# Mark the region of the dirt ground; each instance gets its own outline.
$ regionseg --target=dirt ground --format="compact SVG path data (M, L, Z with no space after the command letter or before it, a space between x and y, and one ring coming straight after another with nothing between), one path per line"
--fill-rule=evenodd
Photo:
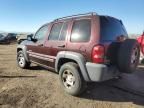
M52 72L38 66L34 65L28 70L23 70L18 67L16 63L16 45L0 45L0 108L144 108L144 95L138 94L138 93L123 89L112 85L113 82L114 84L117 80L113 80L101 83L90 83L86 92L79 97L74 97L67 94L61 89L59 82L58 75L54 72ZM139 73L144 73L144 68L140 67L137 71Z

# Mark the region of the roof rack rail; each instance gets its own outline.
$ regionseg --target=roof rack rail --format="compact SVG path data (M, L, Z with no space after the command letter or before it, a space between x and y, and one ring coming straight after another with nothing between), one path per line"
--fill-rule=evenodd
M90 13L81 14L73 15L60 18L53 20L56 21L57 21L70 18L74 17L74 18L82 16L90 15L94 16L92 15L97 15L97 13L93 12L88 12Z

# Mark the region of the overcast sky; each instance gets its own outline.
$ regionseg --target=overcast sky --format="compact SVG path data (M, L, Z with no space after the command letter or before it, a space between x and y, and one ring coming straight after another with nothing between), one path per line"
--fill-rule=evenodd
M1 0L0 3L0 31L17 32L35 32L39 27L45 23L47 23L57 18L70 15L81 13L94 12L96 12L101 15L108 15L121 19L126 27L127 31L130 33L141 33L144 29L144 0Z

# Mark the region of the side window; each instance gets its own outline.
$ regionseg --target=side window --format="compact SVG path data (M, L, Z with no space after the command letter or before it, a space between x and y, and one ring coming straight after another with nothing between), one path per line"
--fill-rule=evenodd
M38 40L43 40L46 35L48 31L48 25L41 27L37 32L35 35L35 38Z
M49 40L58 40L59 39L59 35L62 27L62 23L57 23L59 24L54 24L52 28L49 36Z
M61 32L59 38L60 42L61 41L65 40L67 33L68 23L64 23L62 27Z
M67 32L68 24L67 22L63 23L54 24L51 31L49 36L49 40L58 40L62 41L65 40Z
M74 22L72 32L71 38L71 42L88 42L90 40L91 30L91 20L87 19L82 19L84 20L78 20Z

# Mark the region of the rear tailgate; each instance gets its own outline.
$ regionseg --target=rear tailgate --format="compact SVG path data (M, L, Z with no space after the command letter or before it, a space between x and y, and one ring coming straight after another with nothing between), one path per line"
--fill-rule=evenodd
M102 44L103 46L104 44L105 50L105 62L107 63L111 63L116 64L118 49L120 45L121 41L122 41L126 38L128 38L128 35L122 22L122 21L112 17L105 16L101 16L100 19L101 32L101 36L100 40Z

